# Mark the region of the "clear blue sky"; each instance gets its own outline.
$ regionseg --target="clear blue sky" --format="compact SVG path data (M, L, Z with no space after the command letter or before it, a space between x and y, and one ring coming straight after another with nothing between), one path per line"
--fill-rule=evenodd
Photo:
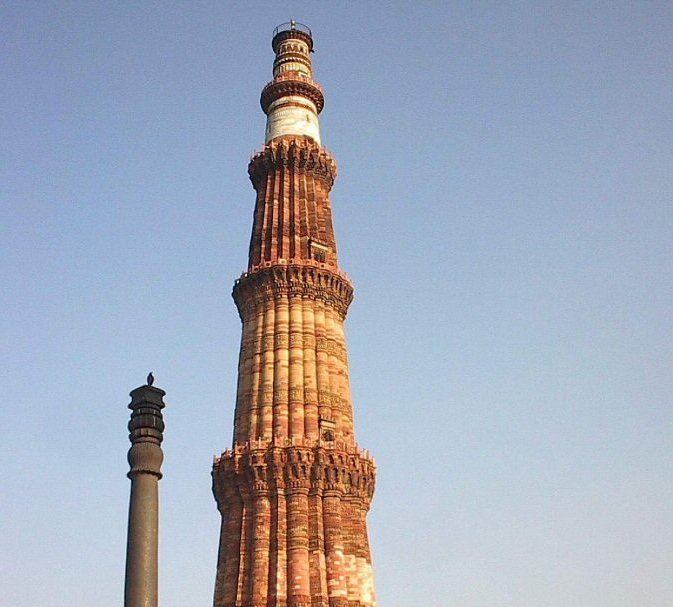
M673 604L673 317L673 4L645 2L268 3L226 2L4 2L0 11L0 272L1 484L0 582L2 607L117 607L122 601L127 504L127 396L152 369L167 395L164 479L161 483L161 607L203 607L212 601L219 519L210 489L211 457L230 444L240 326L229 290L245 265L254 197L246 172L249 155L263 143L264 120L258 93L271 76L273 27L293 17L314 29L316 78L327 89L322 141L336 156L340 172L332 197L342 266L356 282L356 297L347 324L359 442L378 458L378 486L370 522L380 607L668 607Z

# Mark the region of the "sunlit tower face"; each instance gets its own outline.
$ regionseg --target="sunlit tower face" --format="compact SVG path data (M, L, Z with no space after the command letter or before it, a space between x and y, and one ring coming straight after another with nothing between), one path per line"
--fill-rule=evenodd
M265 147L250 161L249 174L257 195L247 270L235 283L233 294L242 322L242 332L232 447L214 461L213 488L222 519L214 604L219 607L376 607L366 517L374 491L375 465L371 456L356 445L344 323L353 294L352 283L339 267L329 194L336 176L336 165L330 153L321 147L318 117L325 103L322 89L312 78L312 36L309 29L293 21L275 29L272 44L275 55L272 80L261 92L261 106L267 117Z

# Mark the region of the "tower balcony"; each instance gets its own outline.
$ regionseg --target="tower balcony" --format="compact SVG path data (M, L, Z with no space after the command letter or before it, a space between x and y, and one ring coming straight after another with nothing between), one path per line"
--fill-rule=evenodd
M264 113L268 113L269 107L274 101L286 96L299 96L304 97L314 103L318 114L324 109L324 95L323 88L311 78L304 75L296 71L288 71L277 76L263 88L260 99L260 103Z

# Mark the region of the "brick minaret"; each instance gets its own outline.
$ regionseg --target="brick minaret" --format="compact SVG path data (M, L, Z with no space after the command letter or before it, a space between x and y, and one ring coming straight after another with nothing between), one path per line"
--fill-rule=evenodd
M372 607L376 605L366 519L374 489L375 463L355 442L346 345L343 325L353 292L350 280L339 268L329 196L336 174L334 158L321 146L318 116L324 104L323 90L312 78L312 37L309 29L293 22L277 27L272 42L275 57L272 80L261 92L261 106L267 116L265 147L250 162L249 175L257 195L247 271L235 283L233 295L243 324L232 448L216 458L213 469L213 488L222 519L214 602L215 607Z

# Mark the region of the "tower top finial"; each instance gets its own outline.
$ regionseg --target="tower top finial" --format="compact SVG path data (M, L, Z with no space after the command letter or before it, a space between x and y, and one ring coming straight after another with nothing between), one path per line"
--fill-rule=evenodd
M276 45L286 38L298 38L304 40L309 47L309 52L311 52L313 48L313 42L311 29L307 26L293 19L276 27L273 32L272 45L274 52L277 52L277 47Z

